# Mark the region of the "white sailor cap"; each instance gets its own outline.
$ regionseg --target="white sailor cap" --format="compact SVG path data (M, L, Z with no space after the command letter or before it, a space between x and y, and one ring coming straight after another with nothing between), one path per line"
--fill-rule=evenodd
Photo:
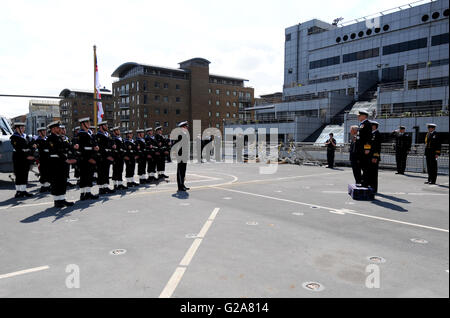
M78 120L80 124L81 123L90 121L90 118L88 117L84 117L86 118L81 118Z
M144 131L144 129L140 129L136 130L136 133L143 133Z
M65 126L65 125L60 124L60 128L63 129L67 128Z
M181 127L188 126L188 122L186 121L185 121L178 123L178 125L176 126Z
M102 121L98 123L98 126L105 125L109 123L106 121Z
M54 128L54 127L62 125L61 124L61 122L59 121L54 121L49 124L47 126L48 129Z
M377 121L371 121L370 122L372 125L376 125L378 128L379 124Z
M162 126L158 126L154 129L157 130L161 130L162 128Z
M113 130L120 130L120 126L116 126L111 129Z
M358 115L362 115L369 116L369 113L367 111L363 110L359 110L358 113Z
M133 134L133 131L131 130L127 130L129 131L125 131L125 134Z
M39 127L38 129L37 127L37 132L41 131L45 131L48 129L45 127Z
M399 125L399 129L406 129L406 127L401 125L400 127Z
M431 127L436 128L437 125L433 123L427 123L427 127Z
M78 130L80 130L80 126L77 126L73 128L73 131Z
M147 129L146 127L145 132L151 131L154 129L151 127L148 128Z
M23 122L17 122L13 123L13 125L14 127L25 126L25 123Z

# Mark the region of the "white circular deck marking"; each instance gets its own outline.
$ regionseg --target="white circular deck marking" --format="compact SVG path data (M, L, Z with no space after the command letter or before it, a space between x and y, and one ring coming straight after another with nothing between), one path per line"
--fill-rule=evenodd
M306 282L302 284L302 287L310 291L319 292L323 290L324 290L324 286L317 282Z
M412 242L420 244L427 244L428 242L428 241L424 239L413 238L409 240L413 241Z
M253 226L259 225L258 224L258 222L254 221L250 221L245 223L248 225Z
M368 260L371 262L378 264L385 263L386 261L383 257L377 256L368 256L367 259Z
M116 249L109 252L112 255L121 255L126 253L127 251L124 249Z

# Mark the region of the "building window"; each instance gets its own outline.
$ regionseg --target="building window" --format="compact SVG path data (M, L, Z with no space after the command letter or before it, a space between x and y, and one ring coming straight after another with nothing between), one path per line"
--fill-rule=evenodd
M219 106L220 106L220 101L216 101L216 105Z
M181 102L181 98L180 97L176 97L176 102Z
M180 115L180 109L176 109L176 115Z
M220 128L220 124L216 124L216 128Z
M236 114L234 112L232 115L233 118L236 118Z
M392 54L404 52L408 51L427 47L427 38L423 38L415 40L409 41L394 44L386 46L383 47L383 55L387 55Z
M163 113L164 111L164 114L168 114L168 109L164 109Z
M226 106L230 106L230 102L228 100L226 103Z
M346 54L343 55L343 63L344 63L361 60L375 57L379 56L379 48L373 48L375 49L371 49L352 53Z
M233 102L232 106L233 105L235 108L237 106L236 102Z
M319 68L340 64L340 56L336 56L328 58L327 58L310 62L310 69L314 69Z
M213 116L212 115L212 113L210 112L208 112L209 117Z
M143 95L143 103L144 105L147 104L147 95Z
M180 90L180 85L178 84L176 84L176 90Z
M155 88L159 88L159 82L154 82L154 86Z
M286 42L291 40L291 34L286 34L285 36L285 40Z
M228 96L230 95L230 91L227 90L226 93L227 97Z
M212 92L211 88L209 88L208 91L210 94Z
M168 96L164 96L163 99L164 102L168 102L169 100Z
M237 96L237 92L235 91L233 91L233 96Z
M164 127L168 127L169 126L169 122L164 122Z
M218 112L216 112L216 117L220 117L220 113Z
M166 90L167 89L169 88L169 84L168 83L164 83L163 86Z
M449 33L439 34L441 35L432 36L431 46L435 46L449 43Z
M211 105L212 104L211 100L208 100L208 104Z
M155 127L156 127L160 126L160 122L159 121L155 121Z
M144 80L143 83L143 90L146 91L147 89L147 81Z
M218 96L220 94L220 90L219 89L215 89L217 90L215 91Z
M229 118L230 117L230 113L226 113L226 117Z
M155 95L154 98L155 101L159 101L160 99L159 95Z
M155 114L159 115L160 113L160 109L159 108L155 108Z

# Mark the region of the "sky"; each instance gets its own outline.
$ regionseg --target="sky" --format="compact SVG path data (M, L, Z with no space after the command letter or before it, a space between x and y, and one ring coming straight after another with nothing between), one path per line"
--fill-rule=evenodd
M12 94L58 96L64 88L93 89L93 45L97 45L97 53L100 83L111 90L113 80L111 73L124 62L135 62L177 68L179 62L195 57L201 57L210 60L210 73L246 78L246 85L255 88L255 96L282 91L284 64L284 31L287 27L316 18L330 23L336 18L341 17L348 21L381 11L407 4L408 0L349 0L343 1L321 0L317 1L291 0L230 0L226 1L208 0L167 0L87 1L3 0L0 15L0 94ZM9 118L27 113L29 98L10 98L0 97L0 114Z

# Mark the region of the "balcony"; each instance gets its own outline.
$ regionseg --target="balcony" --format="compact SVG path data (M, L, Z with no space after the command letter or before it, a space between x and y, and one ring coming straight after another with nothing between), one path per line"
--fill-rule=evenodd
M129 104L119 104L119 108L122 109L129 109L130 108Z
M250 103L252 99L250 98L252 97L240 96L238 98L239 102L241 102Z
M119 97L125 97L129 96L129 91L124 90L119 92Z
M130 117L129 115L120 115L120 121L129 121Z

